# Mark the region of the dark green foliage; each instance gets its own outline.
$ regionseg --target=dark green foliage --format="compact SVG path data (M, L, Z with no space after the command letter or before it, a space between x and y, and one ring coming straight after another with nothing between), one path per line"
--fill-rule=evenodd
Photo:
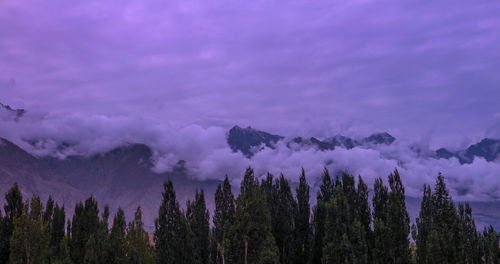
M126 226L127 226L125 218L124 211L120 208L119 208L114 218L109 238L108 246L110 249L108 253L108 262L106 263L113 264L119 264L126 263L126 255L127 255L125 242L126 242L125 235L126 237Z
M271 212L272 233L275 239L279 252L280 263L292 263L294 258L294 247L293 240L295 225L294 220L294 216L296 208L296 203L294 199L288 182L282 173L273 186L273 192L274 196L271 202L272 203Z
M184 215L180 209L175 193L172 182L168 179L164 185L164 190L162 193L162 201L159 210L159 215L155 222L156 259L156 263L160 264L181 263L185 263L187 264L194 263L193 255L192 236L190 228Z
M481 263L481 256L482 258L480 243L480 235L477 231L476 226L474 220L472 216L472 210L468 203L463 204L459 204L458 208L459 220L458 242L460 257L459 256L460 261L459 263L469 264L476 263Z
M411 252L408 238L410 230L403 183L397 169L389 175L387 187L380 178L375 180L371 207L368 201L369 193L368 188L360 176L357 180L347 172L332 181L328 171L324 170L312 221L310 223L310 189L303 169L294 197L289 183L282 174L277 180L270 174L259 184L252 169L248 168L241 184L239 196L235 201L228 177L218 187L215 194L215 207L212 233L209 224L209 216L203 190L197 191L193 200L188 201L185 213L179 207L172 182L165 182L159 214L155 222L155 245L149 245L149 237L145 231L140 207L136 212L133 220L127 225L123 209L118 208L109 231L109 206L105 206L100 216L97 201L92 197L77 204L71 221L67 221L65 234L65 210L50 197L44 206L37 196L24 203L19 189L16 184L6 193L5 215L0 214L0 263L67 264L104 264L111 263L140 264L161 263L212 264L343 263L376 263L472 264L481 263L500 264L499 235L491 226L481 233L477 231L469 204L460 204L456 207L446 187L444 177L439 173L434 189L425 184L420 213L411 231L416 245Z
M439 173L433 193L428 185L424 185L424 196L422 202L420 214L417 220L413 232L413 236L416 241L417 251L417 263L478 263L480 256L478 242L478 235L472 217L471 208L467 205L459 207L459 213L456 209L445 183L444 177Z
M203 190L199 190L201 191L196 191L195 198L194 202L188 201L186 214L189 225L193 235L193 251L194 263L204 264L208 263L209 257L209 237L210 233L209 222L209 213L206 207L205 198Z
M9 263L14 264L31 264L46 263L49 256L49 243L50 239L47 222L43 219L43 207L39 197L36 196L31 199L30 205L26 203L24 213L14 219L14 229L10 241L10 256Z
M101 225L99 217L99 211L97 202L92 196L83 203L78 203L75 207L71 228L70 253L71 258L74 263L77 264L83 263L83 261L94 261L98 256L97 248L101 249L99 243L103 242L97 238ZM86 252L87 248L92 250L95 252Z
M325 234L325 224L327 212L327 205L333 196L333 191L334 187L328 170L324 168L321 187L317 197L317 203L314 209L313 222L313 245L311 254L311 264L318 264L322 263L321 261L323 253L323 238Z
M232 256L234 259L228 260L228 263L241 263L245 264L254 263L278 263L279 260L274 238L271 232L271 217L267 206L266 197L259 187L258 182L255 178L252 169L248 167L241 185L240 193L236 201L235 222L231 229L231 236L230 241L232 249L239 253Z
M370 257L369 229L365 225L370 222L370 215L365 212L365 204L367 204L367 189L363 182L359 181L358 188L355 187L354 177L348 174L343 174L342 179L336 183L333 196L327 204L327 211L322 262L327 263L369 263Z
M127 264L149 264L153 263L153 259L150 248L148 243L149 241L147 233L144 230L144 225L142 221L142 212L140 207L138 207L135 213L133 221L129 223L128 230L126 237L127 255Z
M226 247L225 242L228 238L226 230L230 228L234 224L235 201L227 175L223 183L217 187L215 194L215 210L213 222L214 226L214 239L216 251L214 263L219 264L225 264L226 254Z
M8 191L5 196L5 203L4 207L5 215L3 223L3 234L0 238L3 241L0 241L0 264L5 264L8 262L10 255L10 239L12 235L14 228L14 220L22 215L24 206L23 202L23 198L20 190L16 182Z
M297 207L294 213L295 228L294 233L294 263L298 264L305 263L309 260L310 246L310 223L309 225L310 217L310 205L309 201L310 197L309 192L310 192L310 188L307 182L304 169L302 169L299 181L299 184L296 190L296 199Z
M496 264L500 263L499 237L497 232L496 232L491 225L487 229L485 226L482 236L482 247L483 257L484 263L491 264Z

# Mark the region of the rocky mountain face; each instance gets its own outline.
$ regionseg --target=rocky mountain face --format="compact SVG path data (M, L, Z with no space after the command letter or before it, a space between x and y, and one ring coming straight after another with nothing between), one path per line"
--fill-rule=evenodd
M284 137L279 135L275 135L248 127L244 129L238 126L234 126L228 133L227 142L233 151L243 153L246 157L250 158L264 147L274 148L277 143L281 141L286 141L286 146L293 149L299 149L305 147L314 147L321 151L333 150L339 147L347 149L358 147L372 148L378 145L390 145L394 143L396 138L386 132L380 133L375 133L367 137L359 139L354 139L341 135L337 135L322 140L315 137L306 138L302 137L296 137L288 140ZM455 152L450 151L444 148L437 149L434 153L430 153L429 156L435 158L443 158L448 159L454 157L458 159L461 164L472 163L475 157L481 157L490 162L496 160L500 155L500 140L496 139L486 138L477 143L470 145L467 149ZM419 147L412 148L415 152L419 152Z
M359 146L390 145L395 141L394 137L387 133L376 133L364 138L357 140L342 135L338 135L322 140L315 137L306 138L300 137L296 137L286 142L287 147L299 146L300 147L314 147L321 151L332 150L338 147L349 149ZM255 153L259 151L264 147L274 148L275 144L280 141L286 140L285 137L279 135L275 135L262 131L254 129L250 127L242 128L238 126L235 126L229 130L227 142L231 149L236 152L239 151L248 157L252 157Z
M484 159L489 162L496 160L500 155L500 140L496 139L486 138L475 144L470 145L467 149L455 152L452 152L444 148L436 149L436 157L448 159L454 157L458 159L461 164L468 164L473 162L475 157L480 157Z
M260 150L264 146L273 148L276 143L284 138L284 137L268 133L251 128L250 126L246 128L242 128L238 126L234 126L234 127L230 129L228 134L227 141L229 145L233 151L241 151L245 156L250 157L256 152Z

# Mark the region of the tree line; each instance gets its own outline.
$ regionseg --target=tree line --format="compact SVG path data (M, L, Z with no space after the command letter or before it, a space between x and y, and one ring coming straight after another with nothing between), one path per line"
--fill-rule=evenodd
M12 186L5 196L4 211L0 210L0 264L169 264L174 263L197 264L305 264L340 263L344 264L383 263L453 264L500 263L499 235L490 225L481 232L476 229L471 208L467 203L456 206L449 193L443 175L437 175L435 186L424 185L420 213L412 225L406 207L404 186L397 170L389 175L385 184L382 178L375 179L372 196L361 176L356 178L346 173L333 178L325 167L314 207L310 203L310 189L303 169L295 191L283 174L276 178L270 173L260 181L248 167L236 198L233 193L228 177L217 187L215 194L215 208L212 219L207 208L203 190L198 190L193 198L182 208L178 202L173 184L168 180L164 183L161 202L155 222L154 236L150 239L144 228L141 209L137 208L133 220L127 223L123 209L118 209L111 222L109 206L105 205L101 214L97 201L92 197L75 205L72 219L66 219L66 209L50 197L44 204L37 195L25 201L18 186Z

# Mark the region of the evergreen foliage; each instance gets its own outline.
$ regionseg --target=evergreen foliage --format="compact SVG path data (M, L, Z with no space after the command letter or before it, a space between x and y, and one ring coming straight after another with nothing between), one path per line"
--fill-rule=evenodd
M136 264L169 263L204 264L272 264L282 263L361 264L376 263L474 264L479 263L500 264L499 234L490 225L481 232L477 231L471 208L468 203L455 205L447 188L444 176L439 174L433 187L424 184L420 212L411 230L415 245L409 246L410 220L406 207L405 189L398 171L392 172L387 179L387 186L381 178L375 179L372 196L362 178L345 173L332 180L327 168L324 172L311 218L310 189L303 169L293 193L290 182L281 174L277 179L270 173L260 182L252 169L248 167L240 186L240 192L235 200L228 177L217 187L212 230L210 230L210 217L203 190L197 190L192 200L188 201L184 212L180 207L171 181L165 182L152 242L145 230L140 206L136 211L132 220L127 224L124 211L118 208L109 229L110 209L106 204L100 215L97 201L92 197L75 205L72 220L66 219L65 208L49 197L44 204L37 195L24 202L21 191L16 184L5 194L4 211L0 210L0 264L111 264L115 263Z

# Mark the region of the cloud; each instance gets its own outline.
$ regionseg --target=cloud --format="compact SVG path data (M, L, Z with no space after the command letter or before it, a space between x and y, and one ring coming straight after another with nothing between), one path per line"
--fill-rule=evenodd
M429 157L432 150L427 143L429 139L412 142L399 139L389 146L382 145L374 149L358 147L348 150L339 147L332 151L319 151L312 147L299 149L287 147L286 142L280 140L274 149L264 148L249 159L239 152L233 152L226 142L227 128L216 126L207 126L193 125L177 127L154 119L137 116L84 116L72 114L37 114L29 113L18 121L4 121L0 127L0 134L38 156L51 155L63 159L68 155L91 155L104 152L129 143L142 143L151 147L154 152L155 171L162 172L171 170L179 160L185 160L189 174L198 179L221 179L227 174L236 186L242 178L245 168L252 166L259 177L264 177L268 171L276 175L283 173L293 182L297 182L301 168L305 169L310 183L317 188L320 181L323 168L326 167L334 173L343 171L362 176L369 186L372 186L375 178L380 177L384 178L396 168L401 172L408 195L416 197L420 196L423 184L433 184L438 173L442 172L446 177L453 194L457 200L469 200L488 201L500 199L500 181L497 176L500 171L500 161L489 162L477 157L472 164L460 164L457 159L436 159Z
M89 114L120 115L139 114L185 125L211 121L227 124L242 123L254 125L283 134L296 129L307 120L322 120L317 122L348 123L358 130L363 128L401 131L403 135L415 136L436 129L436 140L445 141L457 131L473 134L482 132L492 123L492 114L500 111L498 85L500 26L497 15L500 11L500 3L484 0L474 2L449 0L431 2L386 0L378 1L348 0L292 1L264 1L238 2L222 0L172 2L160 0L130 1L74 1L70 4L61 0L5 0L0 3L0 31L9 36L0 42L0 80L16 80L16 87L1 85L1 101L31 109Z

